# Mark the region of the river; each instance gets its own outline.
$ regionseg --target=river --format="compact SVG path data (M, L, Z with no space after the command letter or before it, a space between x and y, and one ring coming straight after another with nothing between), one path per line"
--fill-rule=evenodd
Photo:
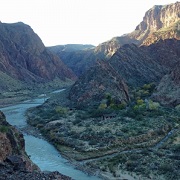
M67 160L60 155L60 154L50 143L45 140L31 135L27 135L26 133L23 133L25 141L25 149L31 160L36 164L37 164L42 171L59 171L59 172L72 178L75 180L100 180L98 177L94 176L90 176L87 174L77 169ZM22 103L3 108L0 109L5 115L8 122L9 123L14 126L21 130L21 129L26 127L27 125L26 119L25 116L25 111L30 108L42 104L44 101L44 99L41 95L39 98L27 101L25 101Z

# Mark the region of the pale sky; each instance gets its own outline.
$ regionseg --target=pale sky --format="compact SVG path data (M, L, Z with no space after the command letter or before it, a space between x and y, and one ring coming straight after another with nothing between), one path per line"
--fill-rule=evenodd
M31 26L31 27L40 37L45 45L46 46L50 46L64 44L90 44L97 45L110 39L116 36L119 36L130 32L134 30L137 25L141 22L146 11L154 5L162 5L174 3L178 0L118 0L117 0L0 0L0 18L1 22L8 23L12 23L21 21Z

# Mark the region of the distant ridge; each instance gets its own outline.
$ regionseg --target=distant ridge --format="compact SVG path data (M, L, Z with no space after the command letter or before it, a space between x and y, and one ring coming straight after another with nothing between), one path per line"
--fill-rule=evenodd
M77 76L81 75L84 72L96 62L96 59L110 59L117 50L121 47L126 44L135 44L138 46L144 45L148 46L161 40L170 39L175 39L180 40L180 18L179 14L180 10L180 2L176 2L168 5L163 6L159 5L158 6L154 6L146 12L142 22L136 27L134 31L130 33L126 33L125 35L119 37L115 37L108 41L100 44L96 47L84 50L79 50L71 52L67 52L61 51L61 53L57 54L67 66L73 70Z

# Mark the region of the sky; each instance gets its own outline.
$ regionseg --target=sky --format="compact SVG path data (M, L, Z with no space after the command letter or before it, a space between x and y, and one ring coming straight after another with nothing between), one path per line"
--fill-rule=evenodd
M42 40L45 46L51 46L65 44L90 44L97 45L110 39L116 36L120 36L127 33L132 32L138 24L142 21L146 11L150 9L154 5L162 5L174 3L178 0L118 0L0 0L0 21L4 23L8 23L23 22L26 24L30 25L33 30L37 33Z

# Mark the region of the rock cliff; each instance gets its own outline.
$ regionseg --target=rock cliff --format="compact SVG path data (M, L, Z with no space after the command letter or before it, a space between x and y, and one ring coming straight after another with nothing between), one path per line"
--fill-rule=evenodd
M62 180L70 180L70 178L60 174L59 172L45 173L41 172L37 166L31 162L31 161L28 157L25 151L25 144L24 139L22 134L18 132L18 130L8 124L3 113L0 110L0 179L3 180L9 180L24 179L28 180L35 179L50 179L55 180L53 179Z
M125 44L131 44L133 43L137 45L149 45L162 39L170 39L174 38L179 40L180 38L180 2L176 2L171 4L162 6L163 5L156 5L154 6L146 12L142 22L137 26L133 32L125 34L125 35L111 39L111 40L101 44L97 46L95 52L102 52L107 57L111 57L116 51L120 47Z
M167 106L171 106L174 107L180 104L180 60L176 65L174 69L168 74L164 76L157 87L157 91L153 94L152 98L156 100L157 101L162 102L160 103Z
M180 9L180 2L176 2L176 3L163 6L159 5L154 7L147 11L144 17L142 22L136 27L135 31L129 34L132 38L133 37L138 40L143 44L145 45L149 45L161 39L168 39L173 38L180 39L180 13L179 15Z

